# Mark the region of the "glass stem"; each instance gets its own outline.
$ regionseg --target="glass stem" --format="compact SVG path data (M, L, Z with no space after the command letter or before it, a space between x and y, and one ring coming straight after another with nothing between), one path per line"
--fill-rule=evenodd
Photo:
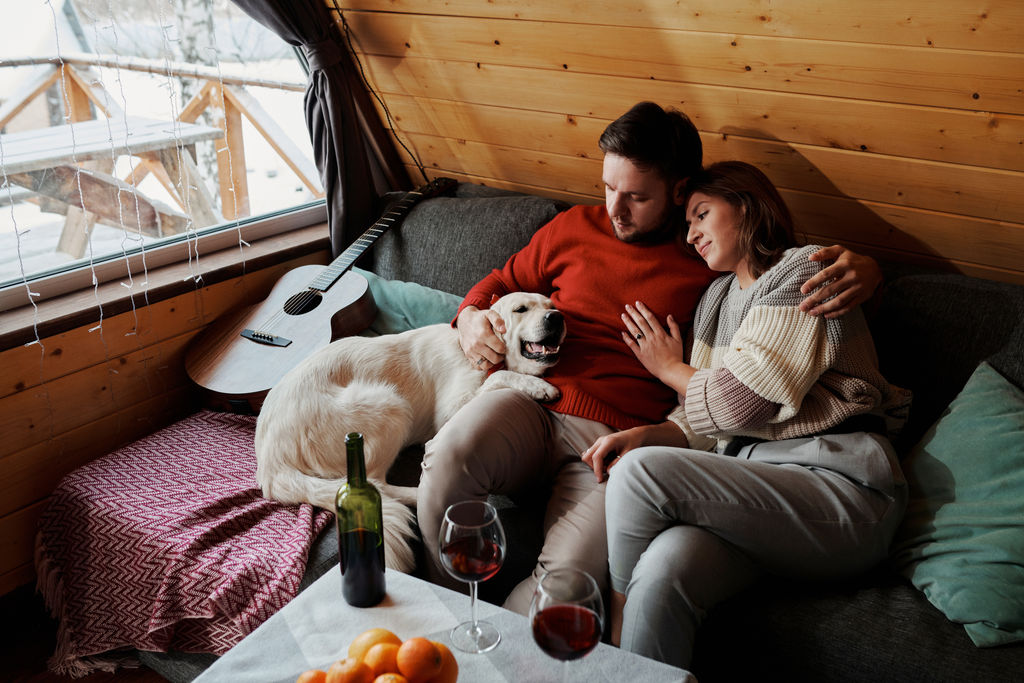
M481 632L478 626L477 615L477 581L471 581L470 583L471 610L471 635L475 641L478 640Z
M569 683L569 665L567 660L563 660L562 665L562 683Z

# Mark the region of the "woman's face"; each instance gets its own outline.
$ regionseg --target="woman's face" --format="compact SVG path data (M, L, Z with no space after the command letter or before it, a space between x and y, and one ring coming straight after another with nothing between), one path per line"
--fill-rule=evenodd
M746 280L749 276L746 254L740 243L739 223L742 216L742 208L733 206L721 198L707 195L697 191L690 196L686 209L686 222L688 227L687 242L695 246L698 252L712 270L723 272L735 272L740 279L740 286L746 286Z

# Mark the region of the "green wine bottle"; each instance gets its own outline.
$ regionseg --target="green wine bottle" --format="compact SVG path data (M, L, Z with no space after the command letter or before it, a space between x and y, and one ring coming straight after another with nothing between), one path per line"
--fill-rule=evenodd
M340 565L342 576L342 593L345 600L354 607L368 607L378 604L384 597L386 592L384 568L385 564L384 534L381 496L375 487L366 480L362 433L351 433L346 436L348 482L341 486L336 497L336 520L339 544Z

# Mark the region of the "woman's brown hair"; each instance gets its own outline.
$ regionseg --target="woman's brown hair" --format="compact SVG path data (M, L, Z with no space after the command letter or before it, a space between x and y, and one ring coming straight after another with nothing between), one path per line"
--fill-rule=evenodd
M755 278L759 277L776 263L787 249L797 246L792 216L785 202L773 184L756 166L740 161L723 161L712 164L688 181L686 188L688 205L690 196L696 192L719 198L740 209L742 214L738 228L740 233L740 243L744 246L751 273ZM695 253L694 247L686 242L686 230L679 234L679 241L688 252Z

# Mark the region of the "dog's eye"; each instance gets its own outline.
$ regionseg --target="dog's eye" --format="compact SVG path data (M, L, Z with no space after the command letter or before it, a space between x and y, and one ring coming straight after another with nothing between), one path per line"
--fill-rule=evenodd
M524 313L528 310L526 306L521 306L512 311L515 313L520 313L518 314Z

